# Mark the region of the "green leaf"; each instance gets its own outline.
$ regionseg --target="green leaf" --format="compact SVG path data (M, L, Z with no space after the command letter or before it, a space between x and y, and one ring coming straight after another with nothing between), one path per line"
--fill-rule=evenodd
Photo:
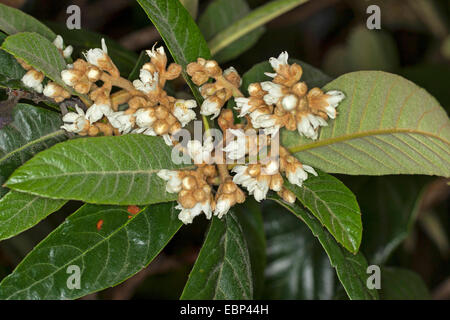
M254 10L242 18L236 21L224 30L219 33L212 39L208 43L212 54L215 54L227 47L232 43L247 34L295 7L308 1L309 0L274 0Z
M298 219L291 214L285 209L271 200L263 203L264 228L266 233L267 243L267 260L266 277L263 299L290 300L316 299L325 300L333 299L335 295L335 288L338 283L336 274L330 263L327 255L318 241L305 224L299 223Z
M0 186L2 185L14 170L30 159L37 153L57 143L67 139L65 132L60 129L62 122L60 115L54 112L48 110L22 103L18 103L14 108L12 112L13 121L0 130ZM0 187L0 197L7 192L6 188Z
M420 174L450 176L450 122L446 113L435 99L424 90L400 76L378 71L362 71L343 75L325 86L324 90L339 90L345 92L346 98L338 107L339 114L335 120L329 122L329 126L321 129L318 140L314 141L306 138L301 138L297 132L282 131L281 143L291 151L301 161L327 172L360 175L407 174Z
M160 169L178 169L189 166L174 164L171 159L171 150L160 137L154 137L137 134L130 134L121 136L111 137L82 138L68 141L57 145L39 154L15 171L6 184L10 188L50 198L80 200L88 203L129 205L134 204L148 204L176 200L177 194L165 192L166 181L156 175Z
M155 26L163 39L176 63L180 64L183 68L182 74L192 91L198 102L202 102L202 98L197 88L185 71L188 63L195 61L198 57L202 57L206 59L210 59L211 55L207 44L197 25L188 12L179 1L173 0L137 0Z
M376 290L367 288L366 283L368 275L366 273L368 265L364 256L360 253L354 255L349 252L338 244L334 239L321 225L312 214L304 210L297 205L284 202L277 197L271 199L273 199L293 213L297 217L305 222L315 236L319 241L325 250L330 260L331 264L336 270L338 277L350 299L355 299L359 300L364 299L378 299L378 294Z
M309 178L304 182L302 188L285 181L285 187L292 191L305 207L309 209L320 222L324 225L337 241L343 245L346 249L353 253L357 252L361 242L362 234L362 228L361 213L354 194L340 181L334 177L318 170L318 176L309 175Z
M417 215L418 204L426 181L430 180L430 177L407 176L392 176L370 177L345 177L344 181L355 194L362 211L363 231L361 249L364 253L371 263L379 265L385 263L392 253L409 235Z
M381 268L381 286L380 297L384 300L424 300L431 299L431 297L428 289L421 277L416 273L407 269L388 267Z
M101 39L104 38L108 49L108 54L120 71L122 76L125 77L130 73L133 68L138 57L136 53L125 48L115 41L106 36L88 30L80 29L68 29L65 24L51 23L47 23L50 27L63 37L65 45L71 45L75 48L72 57L81 56L83 51L93 48L100 48L101 44Z
M207 41L211 39L220 32L225 29L234 22L245 16L250 12L250 8L245 0L215 0L209 5L200 17L198 23L199 27ZM243 36L218 52L214 54L214 58L219 62L226 62L238 56L253 46L258 40L264 32L265 28L261 26Z
M19 265L12 274L5 278L0 284L0 299L74 299L116 285L130 277L149 264L166 245L181 226L173 203L166 203L148 207L130 218L126 207L85 205L72 215L39 244L34 249ZM78 266L80 270L80 288L69 289L67 284L73 271L68 271L68 266ZM99 231L97 225L100 220L104 220Z
M26 72L24 70L13 56L3 50L0 49L0 88L24 89L26 88L21 81L21 79ZM4 33L0 32L0 43L3 43L7 36Z
M46 76L66 89L72 92L74 91L61 80L61 71L66 68L66 63L63 57L56 47L48 40L44 37L36 33L25 32L7 37L3 43L1 48L11 54L15 57L24 60L26 63L45 74Z
M199 300L213 299L228 300L233 300L252 299L253 288L251 264L248 250L243 231L234 213L230 210L222 220L214 217L202 248L195 264L191 272L187 283L180 299Z
M0 3L0 30L1 30L10 35L22 32L35 32L52 41L56 38L56 34L46 26L42 23L33 17L19 10L5 5Z
M261 297L264 285L264 272L266 265L266 244L264 228L260 205L254 200L248 198L244 204L236 206L234 210L236 213L236 217L242 229L247 243L252 271L253 287L253 298L258 299Z
M24 69L20 65L14 57L8 53L0 49L0 87L3 88L22 89L26 88L21 81L21 79L26 73Z
M0 199L0 241L14 236L30 228L46 217L50 214L60 209L67 201L50 199L24 193L13 191L9 191L4 197Z

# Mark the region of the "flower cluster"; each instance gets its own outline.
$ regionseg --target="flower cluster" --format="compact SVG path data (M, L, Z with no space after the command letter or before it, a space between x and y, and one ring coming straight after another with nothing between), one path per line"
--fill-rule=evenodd
M187 66L187 72L192 78L192 80L196 85L201 86L200 91L204 99L205 99L201 106L200 113L205 116L212 116L211 119L218 117L223 106L233 95L233 89L239 88L241 84L241 78L235 69L231 67L222 72L222 70L214 60L206 60L198 57L197 62L191 63ZM215 80L213 83L206 83L211 77Z
M58 103L70 97L70 93L63 88L59 85L52 81L48 81L44 88L45 75L21 59L16 59L19 63L27 72L21 79L22 83L27 87L39 93L42 93L46 96L54 99ZM53 43L60 52L62 56L66 59L71 59L71 55L73 51L73 47L71 46L64 47L63 38L58 34Z
M195 100L189 100L177 99L168 95L163 88L167 80L173 80L181 74L181 66L174 63L167 66L167 57L163 47L155 48L146 51L150 58L150 62L145 63L140 70L138 79L131 82L121 77L119 71L109 56L105 41L102 38L102 48L89 49L85 54L85 60L81 59L76 60L68 69L62 71L61 76L65 83L79 93L87 95L94 102L88 108L84 115L77 113L79 117L84 116L85 121L77 121L84 126L68 124L63 126L67 131L93 136L100 133L104 135L117 135L133 133L155 136L162 136L168 145L173 145L172 135L197 117L193 109L197 106ZM75 113L71 113L64 120L71 120L75 118ZM121 91L111 94L112 87L119 87ZM127 104L126 110L119 110L119 105Z
M244 189L259 202L265 199L270 190L276 192L283 200L293 203L297 197L283 185L284 177L292 184L301 187L309 175L317 175L316 171L293 156L284 147L272 144L272 139L283 126L288 130L296 130L307 138L317 139L319 127L326 126L329 118L333 119L337 116L336 108L344 97L343 93L336 91L323 92L319 87L309 90L305 82L301 82L302 70L301 65L288 63L288 54L284 52L269 61L275 73L265 73L273 80L250 84L248 88L249 96L245 97L239 89L243 81L233 66L223 71L216 61L201 58L187 65L186 72L199 87L204 100L199 109L199 114L216 119L223 132L222 140L213 142L212 136L203 141L191 140L182 146L172 136L196 118L197 102L190 99L178 99L167 94L164 88L167 81L179 77L182 67L175 63L169 64L163 47L146 50L151 62L145 63L139 71L139 78L132 81L124 79L108 54L106 43L102 38L101 48L91 49L84 53L84 59L78 59L61 72L61 77L65 84L80 96L87 106L86 111L76 105L76 110L63 115L64 130L82 135L119 135L132 133L163 137L168 145L178 144L182 152L190 158L197 168L189 170L161 170L156 175L166 182L166 192L177 194L179 219L185 223L191 223L195 217L203 213L209 220L213 215L222 218L234 205L245 202ZM57 84L49 81L43 89L44 75L23 62L19 61L28 72L24 77L24 83L58 102L71 97L71 93ZM58 36L54 43L64 57L68 58L72 51L71 47L64 47L62 38ZM243 120L237 124L232 109L223 107L233 97L236 105L235 109ZM274 155L261 158L259 153L262 149L279 151Z
M270 63L275 73L264 73L273 79L269 81L251 84L248 88L250 98L241 97L235 98L237 108L240 117L248 116L254 128L263 128L267 134L276 134L280 128L284 127L289 131L298 130L299 134L312 139L317 139L318 135L318 127L327 125L328 118L334 119L337 115L336 108L345 97L342 92L333 90L325 93L320 88L314 88L309 91L306 82L300 82L303 71L300 65L295 63L291 65L288 62L288 56L287 52L283 52L276 58L270 58Z

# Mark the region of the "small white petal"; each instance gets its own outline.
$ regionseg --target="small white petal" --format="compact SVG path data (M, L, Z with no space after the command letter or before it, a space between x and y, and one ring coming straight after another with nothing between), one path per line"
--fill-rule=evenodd
M314 176L318 176L317 172L312 167L307 165L303 165L303 169L309 173L313 174Z
M200 113L203 115L208 116L212 115L211 119L212 119L216 118L219 114L221 109L218 103L209 99L207 99L202 103Z
M57 36L53 42L53 43L55 46L57 48L61 50L63 49L63 38L59 35L57 35Z
M66 59L70 58L73 52L73 47L70 45L66 47L63 51L63 55L65 59Z
M162 136L164 141L167 144L165 145L172 146L173 146L173 142L170 135L169 134L165 134Z
M221 199L216 203L216 207L214 213L214 215L218 217L220 219L228 212L231 206L231 202L227 199Z

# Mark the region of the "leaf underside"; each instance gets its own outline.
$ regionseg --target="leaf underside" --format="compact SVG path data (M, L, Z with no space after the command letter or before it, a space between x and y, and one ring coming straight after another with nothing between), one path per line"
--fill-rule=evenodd
M450 176L450 122L446 113L436 100L424 90L408 80L396 75L378 71L361 71L344 75L326 85L323 90L339 90L344 92L346 97L337 108L339 113L336 120L329 121L329 126L322 128L317 142L299 137L298 133L283 130L281 139L283 144L303 162L330 173L338 173L358 175L409 174L420 174Z

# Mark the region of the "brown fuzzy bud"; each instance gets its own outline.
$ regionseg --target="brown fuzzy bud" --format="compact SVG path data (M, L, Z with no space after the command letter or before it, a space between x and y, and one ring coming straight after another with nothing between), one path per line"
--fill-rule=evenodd
M154 130L157 135L163 135L167 133L168 133L169 127L169 126L166 121L159 119L154 122L153 127Z
M129 107L132 109L136 110L140 108L147 107L148 107L148 102L145 98L138 96L134 96L136 97L132 97L128 102Z
M211 78L212 77L216 77L222 74L222 71L218 64L215 60L207 60L205 64L205 70Z
M113 127L109 124L102 123L100 122L96 122L94 125L98 128L100 132L102 132L104 136L112 136L113 134Z
M305 96L308 90L308 88L305 82L298 82L292 87L292 91L296 96L301 97Z
M97 136L99 132L99 129L95 126L90 126L88 130L88 135L91 136Z
M90 91L91 85L92 84L88 81L86 80L84 81L79 81L74 87L75 91L76 91L81 94L86 94Z
M241 86L242 82L241 78L235 68L231 67L230 67L223 72L223 75L227 81L231 83L234 87L238 88Z
M296 197L292 192L287 189L283 187L282 190L277 194L285 201L291 203L295 203L296 199Z
M193 208L196 204L196 200L195 199L191 194L192 193L184 194L181 192L180 191L178 198L178 202L185 208L189 209Z
M260 164L250 164L247 169L248 174L252 177L256 177L260 175L261 171L261 169Z
M164 75L167 80L172 80L178 78L181 73L182 69L182 67L178 64L174 63L171 63L164 74Z
M184 190L194 190L196 187L197 189L197 183L195 177L191 175L188 175L182 179L182 186Z
M196 201L198 202L202 202L206 200L207 199L207 195L204 190L200 190L195 190L193 193L193 195Z
M170 126L169 133L172 135L176 134L182 127L181 124L182 123L176 122Z
M167 119L169 115L168 109L163 106L157 106L155 110L155 116L159 119Z

